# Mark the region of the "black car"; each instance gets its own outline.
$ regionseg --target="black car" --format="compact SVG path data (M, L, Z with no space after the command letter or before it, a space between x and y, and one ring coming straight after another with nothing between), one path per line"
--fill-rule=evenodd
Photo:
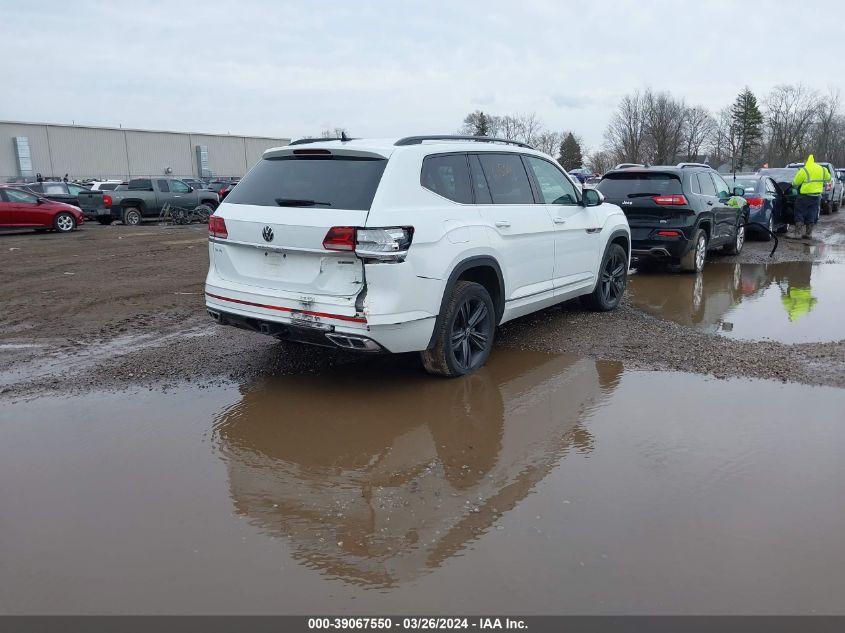
M41 197L60 202L73 205L78 207L79 203L78 196L80 192L91 190L87 188L73 183L68 183L57 181L45 181L26 184L21 187Z
M697 272L703 268L707 251L722 248L731 254L739 254L744 244L748 205L732 206L729 201L733 195L741 195L745 192L740 188L733 191L719 174L707 166L695 164L675 166L658 166L646 168L628 168L607 172L596 187L603 195L606 201L620 206L629 221L632 240L632 258L638 261L640 267L661 262L679 266L682 271Z

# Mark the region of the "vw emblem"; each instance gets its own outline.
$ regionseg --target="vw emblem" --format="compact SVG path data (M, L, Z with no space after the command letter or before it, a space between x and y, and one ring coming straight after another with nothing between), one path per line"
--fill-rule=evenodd
M267 242L272 242L274 238L274 234L273 229L269 226L264 226L262 233L263 239Z

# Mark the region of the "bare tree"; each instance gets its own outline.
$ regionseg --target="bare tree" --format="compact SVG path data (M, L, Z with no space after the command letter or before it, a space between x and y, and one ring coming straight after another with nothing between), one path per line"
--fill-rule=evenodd
M595 173L599 174L603 174L612 169L617 163L612 152L606 149L598 150L587 155L586 160L586 164L589 169Z
M711 163L714 167L726 166L731 171L735 171L739 150L740 140L733 119L733 114L731 106L727 106L718 112L713 130L711 152L712 156Z
M818 160L828 160L833 161L833 156L841 145L841 140L838 133L837 124L841 122L841 118L839 114L840 98L838 91L832 89L826 96L819 98L817 103L815 121L813 125L811 148Z
M343 134L347 134L346 128L340 127L335 127L333 128L325 129L321 131L320 138L340 138Z
M632 162L639 163L645 160L645 117L643 96L636 90L633 94L624 96L612 117L605 132L606 150L610 152L615 162Z
M526 143L533 145L537 143L537 138L543 130L543 124L535 113L525 114L507 115L500 118L500 132L505 138Z
M767 157L769 163L778 165L801 159L808 153L812 142L812 133L819 102L817 92L799 84L776 86L764 100L768 138Z
M669 92L654 93L648 88L643 95L644 111L645 117L643 126L649 161L655 164L667 164L674 163L682 150L687 109L683 101L675 98Z
M708 110L702 106L693 106L686 109L686 120L684 128L684 151L686 160L691 161L696 161L703 152L707 143L712 137L716 124L715 120Z
M546 130L539 133L534 140L534 147L539 150L557 159L560 154L560 146L566 133L560 133Z

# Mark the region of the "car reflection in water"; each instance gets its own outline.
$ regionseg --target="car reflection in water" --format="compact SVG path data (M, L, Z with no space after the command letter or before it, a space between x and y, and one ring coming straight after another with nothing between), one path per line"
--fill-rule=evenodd
M329 375L278 377L245 391L241 401L223 412L215 423L215 445L228 468L231 496L237 513L269 535L287 537L294 556L308 566L344 581L372 588L396 586L442 564L491 528L499 516L514 509L568 452L590 453L593 439L583 423L618 384L622 365L561 356L499 349L481 371L461 379L439 380L422 377L416 368L407 370L347 369Z
M772 339L787 343L838 340L845 336L845 325L840 317L845 309L845 300L840 289L845 281L845 264L815 264L808 261L771 264L711 264L700 275L632 275L629 284L629 296L633 305L656 316L701 330L749 340Z

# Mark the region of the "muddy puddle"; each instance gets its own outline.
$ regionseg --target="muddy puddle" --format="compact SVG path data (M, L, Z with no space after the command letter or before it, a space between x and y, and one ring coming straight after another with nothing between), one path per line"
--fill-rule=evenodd
M633 305L656 316L684 325L734 338L753 340L773 340L786 343L823 342L845 339L845 264L816 264L809 262L797 262L766 264L733 264L709 262L701 275L656 274L634 274L629 279L629 296Z
M226 384L173 390L39 399L0 407L0 613L842 613L845 575L845 506L842 502L845 390L739 379L722 381L687 374L625 371L621 365L554 355L497 349L486 368L463 380L432 379L397 358L315 375L272 378L248 387Z

